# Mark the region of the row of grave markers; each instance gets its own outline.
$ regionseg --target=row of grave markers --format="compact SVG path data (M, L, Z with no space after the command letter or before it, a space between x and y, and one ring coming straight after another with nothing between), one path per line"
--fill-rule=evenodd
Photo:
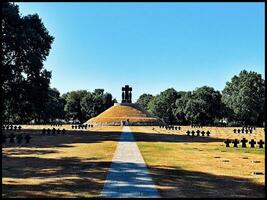
M200 136L200 134L203 136L205 136L205 134L208 136L210 135L210 131L208 131L205 133L205 131L199 131L201 130L193 131L195 130L189 131L189 129L186 133L188 136ZM195 134L196 132L196 135Z
M242 148L246 148L247 147L246 144L248 141L246 138L242 138L244 139L240 140L240 142L239 141L238 139L230 140L231 139L227 139L223 142L226 144L226 147L230 147L230 143L232 143L235 145L232 147L238 147L238 144L241 142L242 144ZM259 148L263 148L264 141L263 140L259 140L257 143L254 139L250 139L252 140L249 143L251 148L254 148L256 143L257 144L259 145Z
M84 129L82 128L87 129L87 127L90 128L90 127L93 128L93 125L87 124L83 125L73 125L71 126L73 130L74 129Z
M236 133L252 133L253 131L253 129L234 129L233 132ZM254 128L254 130L255 130L255 129Z
M24 139L26 144L29 144L32 137L28 134L26 134L23 138L22 134L20 134L16 135L12 133L8 136L7 136L4 134L3 133L1 138L2 140L2 145L4 142L5 144L8 137L9 139L9 143L11 144L15 143L15 138L17 143L17 144L21 144L23 139Z
M23 129L22 128L19 124L19 126L15 125L2 125L2 130L16 130L14 131L19 130Z
M48 128L48 129L43 128L42 131L42 135L46 135L44 134L50 135L50 133L54 135L57 133L58 134L65 134L66 132L66 130L64 129L61 130L59 129L56 130L55 128L51 129Z
M181 130L181 129L180 125L179 127L175 126L158 126L161 128L165 128L167 130Z

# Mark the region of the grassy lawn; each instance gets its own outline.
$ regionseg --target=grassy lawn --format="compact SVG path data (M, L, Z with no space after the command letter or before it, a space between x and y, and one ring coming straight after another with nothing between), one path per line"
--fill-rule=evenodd
M240 139L244 137L247 139L265 140L262 128L257 130L256 134L233 134L233 128L204 128L199 130L210 130L211 134L210 138L204 137L191 137L184 134L188 130L192 130L191 127L182 127L181 131L168 131L155 127L130 127L134 133L137 143L151 174L159 190L162 197L254 197L264 197L264 185L265 174L264 169L265 149L254 148L242 148L240 143L238 148L233 148L231 143L231 148L226 148L223 142L226 138L233 139ZM263 172L264 175L252 175L253 172Z
M71 130L71 126L55 127L60 129L64 128L69 130L66 135L45 136L40 134L43 127L50 128L54 127L48 126L23 126L24 130L20 131L24 134L28 132L32 134L32 140L30 145L17 146L16 144L12 145L3 145L2 152L2 197L91 197L95 197L99 195L101 191L115 151L117 142L120 136L121 127L113 127L91 128L90 131L80 130Z

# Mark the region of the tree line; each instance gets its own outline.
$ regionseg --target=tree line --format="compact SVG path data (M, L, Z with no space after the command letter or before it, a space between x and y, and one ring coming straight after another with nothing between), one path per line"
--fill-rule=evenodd
M43 63L49 54L54 37L50 35L48 31L37 14L21 16L17 5L10 3L2 3L2 52L1 83L1 121L5 123L28 123L33 120L36 123L50 123L60 119L67 121L77 120L83 122L92 117L96 116L114 104L116 101L111 94L106 92L102 89L96 89L92 92L85 90L72 91L62 95L56 88L50 88L50 81L53 72L44 69ZM213 87L204 86L193 91L177 91L172 88L167 89L158 95L144 94L140 96L137 102L152 114L160 118L168 124L200 124L204 125L213 124L220 124L225 119L229 125L257 125L261 126L265 120L265 82L259 73L242 70L238 76L235 75L226 85L222 92L216 91Z
M213 88L208 86L204 86L191 91L177 91L172 88L170 88L162 92L158 95L154 96L150 94L142 94L136 102L146 109L152 114L159 117L168 124L182 124L187 125L191 124L208 125L219 125L226 124L230 126L244 126L251 125L262 126L265 121L265 81L262 77L261 74L251 71L242 70L238 75L233 76L231 80L227 82L222 92L217 91Z

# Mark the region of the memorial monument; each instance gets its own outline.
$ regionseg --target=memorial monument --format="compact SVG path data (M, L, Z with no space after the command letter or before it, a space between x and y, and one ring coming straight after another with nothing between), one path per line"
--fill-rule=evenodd
M108 126L133 125L164 125L164 121L163 123L158 117L153 116L144 109L139 105L134 103L132 103L132 87L129 87L129 85L125 85L122 89L122 98L121 103L114 103L114 105L103 112L97 116L88 120L85 124L90 124L97 125Z

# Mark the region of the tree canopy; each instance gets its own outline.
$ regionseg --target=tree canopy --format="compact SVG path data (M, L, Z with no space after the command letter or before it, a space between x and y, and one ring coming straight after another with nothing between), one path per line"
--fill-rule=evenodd
M2 3L2 10L3 14L2 21L2 62L1 85L2 93L4 97L3 102L3 116L5 121L27 121L33 118L38 120L44 117L45 107L45 103L48 99L48 91L51 75L52 73L43 68L43 63L48 55L54 38L50 35L37 14L24 16L20 16L18 6L10 3Z

